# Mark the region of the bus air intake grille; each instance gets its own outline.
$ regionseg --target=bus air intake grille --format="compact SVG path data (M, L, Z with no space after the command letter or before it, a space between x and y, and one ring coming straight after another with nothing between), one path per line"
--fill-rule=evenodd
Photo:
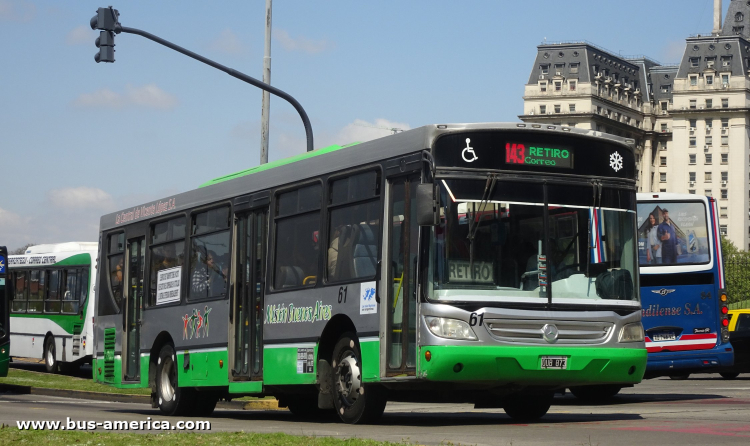
M104 332L104 382L114 382L114 370L115 372L114 356L116 337L116 328L107 328Z
M548 344L543 337L543 327L548 324L555 325L559 332L556 344L601 344L608 340L613 330L614 324L608 322L594 321L537 320L491 319L484 322L492 337L499 341L532 344Z

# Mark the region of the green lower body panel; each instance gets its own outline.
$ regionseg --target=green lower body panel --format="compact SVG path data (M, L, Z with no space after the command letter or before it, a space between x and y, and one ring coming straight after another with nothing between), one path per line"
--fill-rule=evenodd
M315 384L316 380L315 365L315 358L317 358L317 344L315 347L309 346L300 346L264 348L263 361L263 376L265 385L304 384ZM312 349L312 365L308 359L302 359L302 355L308 355Z
M511 384L553 386L561 387L566 386L592 384L635 384L641 381L646 368L647 354L646 349L578 347L487 346L421 346L420 361L421 377L430 381L463 382L473 382L498 385ZM541 368L541 356L567 356L567 368L563 370ZM431 359L427 362L426 351L430 352Z
M10 344L8 343L0 346L0 377L6 377L8 373L9 361L9 356Z
M104 378L105 370L104 365L106 361L102 358L96 358L92 359L92 369L93 379L98 382L104 384L111 385L117 388L144 388L148 387L149 362L149 356L140 356L140 378L139 382L131 381L122 382L122 360L120 356L116 356L113 361L114 369L114 377L112 383Z
M362 382L379 382L380 380L379 374L380 374L380 341L373 341L371 342L360 342L360 347L362 359Z
M228 354L226 350L217 350L215 351L194 351L180 352L177 354L178 370L178 386L183 387L222 386L229 386ZM186 368L185 361L189 355L189 361Z
M233 382L229 383L229 394L253 394L262 393L263 389L263 381L242 381L240 382Z

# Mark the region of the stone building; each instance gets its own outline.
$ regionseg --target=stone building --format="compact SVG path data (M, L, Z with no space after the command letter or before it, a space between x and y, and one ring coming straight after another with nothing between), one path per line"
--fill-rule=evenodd
M518 117L525 122L535 122L595 130L632 138L636 141L639 191L703 194L715 197L719 203L721 231L741 249L750 249L750 73L750 1L732 0L722 28L721 23L721 0L715 0L714 32L688 37L680 65L663 65L646 56L622 56L587 42L571 42L540 45L529 80L525 87L523 114Z

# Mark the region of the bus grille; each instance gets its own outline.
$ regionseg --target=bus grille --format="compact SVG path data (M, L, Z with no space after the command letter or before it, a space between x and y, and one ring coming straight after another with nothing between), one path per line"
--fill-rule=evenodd
M116 328L107 328L104 332L104 382L114 382L114 372L115 366L114 362L116 337Z
M596 344L605 342L611 334L614 324L600 321L560 321L497 319L485 320L485 324L492 337L500 341L508 342L548 344L543 337L543 327L547 324L555 325L559 332L556 344Z

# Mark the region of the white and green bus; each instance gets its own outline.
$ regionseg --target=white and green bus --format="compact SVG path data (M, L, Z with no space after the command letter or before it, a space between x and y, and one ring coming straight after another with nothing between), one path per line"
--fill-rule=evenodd
M23 255L13 255L8 258L8 279L12 284L10 324L11 357L43 359L47 372L57 372L60 367L69 368L91 361L93 350L94 279L98 246L97 242L69 242L65 243L37 245L28 248Z
M594 132L547 125L487 123L425 126L361 144L327 147L209 181L197 189L102 216L101 226L95 333L94 379L114 386L151 388L153 405L167 415L209 415L220 398L273 395L297 416L329 410L348 423L366 422L382 415L387 401L473 402L477 407L497 407L518 420L539 418L549 410L554 392L567 387L596 386L605 391L641 382L646 363L639 294L637 262L634 141Z

